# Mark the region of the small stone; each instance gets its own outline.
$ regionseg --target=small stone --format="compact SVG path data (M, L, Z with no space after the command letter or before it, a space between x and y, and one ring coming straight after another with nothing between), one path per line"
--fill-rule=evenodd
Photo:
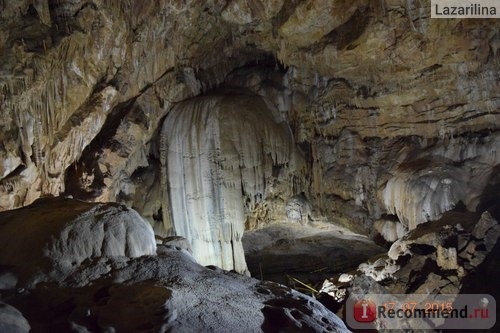
M344 273L340 275L338 279L338 282L343 283L347 283L352 281L354 277L353 275L345 273Z
M366 275L372 278L376 281L380 281L388 279L393 279L395 273L399 270L400 266L395 263L393 259L387 258L381 258L372 263L363 263L359 265L358 270L362 272Z
M435 293L436 289L437 289L443 285L443 282L442 277L436 274L431 272L428 276L426 280L414 293L417 294L431 294Z
M486 257L486 254L487 253L478 251L470 258L469 262L474 268L476 267L483 262Z
M459 234L457 237L457 246L458 252L462 252L466 247L469 244L470 238L468 235L463 234Z
M361 275L354 278L352 282L352 286L348 290L349 294L356 294L360 295L369 294L386 294L387 290L383 286L378 283L372 278L365 275Z
M440 267L445 270L453 270L458 268L457 259L457 252L456 248L445 248L440 245L437 248L437 254L436 261L439 267Z
M458 294L460 291L460 289L456 286L453 284L449 284L440 289L440 293L443 294Z
M487 211L482 214L480 219L473 229L472 234L475 238L482 239L485 237L489 229L493 227L498 225L498 221L495 220L492 216L489 211Z
M457 270L457 276L460 280L461 279L465 276L465 271L463 267L459 267Z
M396 260L401 256L403 256L407 254L411 254L411 253L408 247L409 243L405 240L397 240L397 241L393 243L388 252L388 255L390 259Z
M192 253L191 246L189 242L186 238L179 236L169 236L171 237L167 237L162 240L162 244L180 250L185 250L190 253Z
M490 229L486 232L486 237L485 235L484 242L485 246L488 253L492 251L492 250L496 244L500 236L500 225L496 224L498 225L495 225Z
M346 296L346 291L348 291L344 288L340 288L337 286L332 282L328 280L325 280L320 290L320 293L325 293L329 295L334 298L337 302L340 302L344 300Z

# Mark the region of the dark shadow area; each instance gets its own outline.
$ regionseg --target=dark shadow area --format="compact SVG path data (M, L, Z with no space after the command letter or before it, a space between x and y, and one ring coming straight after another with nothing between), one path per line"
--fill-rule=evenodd
M492 206L498 203L500 199L500 166L498 166L492 170L492 174L490 178L487 183L488 184L485 188L481 196L481 199L477 207L477 212L482 212L486 210Z
M498 285L500 278L500 267L498 263L498 258L500 258L500 242L497 242L492 251L480 265L464 279L462 288L460 291L461 294L489 294L493 296L497 303L497 319L495 324L492 328L485 330L476 330L479 332L500 332L500 322L498 316L498 307L500 303L500 289ZM461 332L465 333L472 332L475 330L449 330L449 332Z
M83 200L88 200L100 195L105 186L104 181L105 175L102 174L98 164L98 157L104 148L108 148L112 151L118 151L118 155L123 155L126 153L120 154L119 150L122 148L120 143L113 140L119 126L124 117L130 112L140 113L140 110L132 110L136 98L134 98L116 106L108 116L101 130L88 146L84 150L80 159L72 164L66 169L65 182L65 195L71 195L75 198ZM85 183L86 179L88 183Z

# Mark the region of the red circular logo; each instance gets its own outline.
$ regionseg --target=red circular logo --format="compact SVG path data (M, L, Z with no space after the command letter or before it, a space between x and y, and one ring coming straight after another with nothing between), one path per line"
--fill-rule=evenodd
M375 303L369 300L358 300L354 305L354 313L353 313L355 321L364 323L373 322L376 318L376 307Z

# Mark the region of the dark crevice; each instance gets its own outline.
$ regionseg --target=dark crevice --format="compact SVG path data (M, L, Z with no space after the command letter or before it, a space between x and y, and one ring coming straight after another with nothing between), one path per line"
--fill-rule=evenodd
M426 244L419 244L415 243L410 245L410 251L415 254L424 256L429 255L435 252L436 251L436 247Z
M438 64L434 64L434 65L427 67L422 70L421 69L421 74L430 73L436 71L438 69L442 68L442 65Z
M20 175L26 168L26 166L22 164L20 165L7 175L0 179L0 185L4 183L4 182L8 182L8 181L20 176Z
M453 124L462 123L467 121L482 117L488 115L496 115L500 114L500 112L480 112L468 117L462 117L459 119L457 119L450 122Z
M367 7L363 7L357 9L351 17L344 23L326 35L317 43L311 46L301 49L303 51L310 51L314 53L324 49L326 45L334 45L339 50L345 49L350 50L356 47L356 42L363 34L370 23L372 18Z
M491 175L487 182L487 185L481 194L480 201L476 209L477 212L481 213L490 208L498 204L499 199L500 187L500 166L498 166L492 170Z
M396 222L400 222L400 221L397 215L391 214L382 214L380 218L380 219L390 221Z
M259 69L265 70L269 74L278 72L279 73L284 74L288 71L288 67L279 61L274 54L262 51L257 54L253 59L247 62L243 65L239 67L234 68L225 78L224 82L222 82L221 87L214 87L213 91L214 90L226 86L230 87L226 81L231 81L232 77L240 75L245 75ZM268 84L275 85L275 88L280 89L284 88L281 86L276 86L276 82L269 80L264 79L262 83L267 82Z
M105 186L104 181L105 175L102 174L98 164L98 157L104 148L109 148L112 150L117 150L116 143L113 139L122 120L128 113L135 102L136 98L133 98L125 102L118 104L111 112L108 116L101 130L88 146L83 150L81 158L66 169L65 184L65 195L71 195L76 198L84 200L90 199L102 193L102 190ZM83 178L91 174L94 180L89 180L90 184L82 184Z
M278 36L278 30L280 26L281 26L292 16L295 11L297 7L304 0L289 0L285 1L283 6L277 15L272 19L273 31L273 36L276 37Z
M97 11L98 10L98 6L93 2L89 1L85 3L74 13L73 17L77 17L80 13L83 10L87 8L91 8L92 10Z

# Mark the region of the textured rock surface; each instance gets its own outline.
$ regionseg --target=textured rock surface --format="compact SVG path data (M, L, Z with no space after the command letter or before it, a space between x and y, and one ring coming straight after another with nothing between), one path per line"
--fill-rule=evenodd
M4 332L19 333L26 333L30 332L30 326L28 322L24 317L21 312L9 305L4 303L5 302L0 302L0 331Z
M92 258L120 256L132 258L156 253L156 244L152 227L133 210L117 204L91 204L69 199L48 198L39 200L27 207L17 210L0 213L0 241L1 245L0 260L1 264L15 267L14 271L20 274L20 278L28 285L37 283L44 279L51 279L47 275L59 275L66 276L83 262ZM28 244L32 251L25 251ZM37 273L41 273L42 277L37 277ZM27 281L28 277L36 280Z
M41 283L34 283L38 277L37 267L32 267L31 274L11 286L2 285L0 308L0 329L7 332L27 332L30 328L35 332L97 331L138 332L227 332L316 331L348 332L342 321L313 298L273 282L263 282L212 266L208 268L198 265L186 251L171 246L159 245L151 249L150 242L154 242L151 227L132 211L118 205L89 204L75 201L63 200L65 211L55 211L61 200L53 199L41 205L39 201L28 207L2 214L2 218L10 214L7 223L18 225L16 234L9 236L25 247L18 247L16 255L6 256L3 250L0 259L1 276L18 272L17 268L38 263L42 252L51 256L44 267L45 272L58 272L58 274L47 274ZM119 230L116 226L121 225L127 230L126 241L135 245L128 250L135 252L128 255L124 244L118 249L114 246L106 250L106 238L101 227L90 228L96 224L102 227L110 226L115 231ZM41 217L37 224L46 224L41 231L22 223L32 215ZM50 251L51 245L45 243L47 224L52 224L55 231L47 241L52 244L66 244ZM74 225L70 231L61 227L60 222L72 216L78 217L62 226ZM84 231L89 244L82 244L78 235ZM74 260L71 266L61 264L61 260ZM124 241L116 231L116 245ZM85 230L73 228L86 224L90 227ZM94 243L100 243L104 248L95 248ZM146 246L139 254L138 245ZM1 228L5 228L6 221L2 219ZM68 238L65 230L74 235ZM87 253L91 247L95 253ZM85 261L79 260L86 254ZM75 253L77 247L81 252Z
M393 243L387 255L373 258L367 262L360 265L356 271L350 273L357 278L347 280L341 279L342 275L338 275L324 282L321 291L328 294L338 303L342 303L350 292L363 294L367 293L422 294L456 294L469 290L473 285L475 293L496 293L496 287L487 282L485 278L475 274L476 269L485 261L494 262L497 255L500 235L499 212L498 204L482 214L478 214L462 211L454 211L445 213L442 218L432 223L420 225L403 237Z
M388 242L393 242L402 237L407 233L407 228L401 223L397 221L391 220L382 219L375 221L374 226L375 230Z
M290 169L295 170L294 152L292 138L287 127L279 124L273 119L266 105L258 96L235 94L229 92L223 95L198 97L176 105L166 118L161 134L161 161L163 170L162 185L164 190L163 203L164 222L167 232L186 237L191 244L195 258L203 265L213 264L227 270L234 269L240 273L247 270L241 240L244 230L246 217L274 190L273 178L278 178L277 170L284 169L280 178L287 178Z
M429 3L420 1L275 0L141 1L20 0L0 2L0 211L26 206L41 196L66 194L92 202L122 202L147 218L156 234L167 236L172 231L188 237L198 258L202 249L208 249L211 263L244 271L239 238L244 230L255 230L277 222L308 228L314 220L331 221L373 238L394 242L386 258L376 258L363 270L378 279L399 268L399 291L457 290L461 274L473 270L496 245L496 216L486 212L499 198L500 21L496 20L431 20ZM226 138L213 131L202 132L199 121L183 119L191 124L163 130L163 124L195 114L208 118L216 112L216 100L231 100L215 123L240 135L226 153L252 153L224 162L224 181L202 182L202 170L194 165L178 167L194 176L185 181L170 172L163 140L177 131L191 129L202 146L217 148L213 140ZM423 232L427 228L438 228L448 212L460 208L471 212L465 220L479 222L472 238L455 227L441 230L443 235L457 235L457 243L443 242L439 232ZM304 159L284 153L281 135L269 118L291 130L285 134ZM20 282L17 274L0 271L0 285L8 289ZM85 255L106 251L92 242L83 246ZM182 206L170 201L185 198L190 207L179 224ZM0 235L15 250L21 246L9 238L16 230ZM255 131L241 121L241 111L257 125ZM108 269L103 265L87 274L96 278ZM177 193L168 186L178 182L189 192ZM275 304L268 304L267 313L283 319L283 312L274 313ZM203 226L201 238L189 226ZM255 171L239 164L254 161ZM220 170L215 158L208 170ZM449 280L440 270L454 271ZM258 152L279 153L274 156L259 156ZM213 189L194 187L218 183ZM199 245L197 239L204 239L211 243ZM214 219L209 214L225 212ZM409 255L411 264L403 264Z
M461 200L473 211L488 185L498 189L494 174L498 164L499 86L498 66L499 22L492 20L431 20L428 5L419 2L381 1L229 1L183 2L166 0L155 2L58 2L50 5L45 1L2 2L0 27L2 31L0 81L1 91L0 208L5 210L27 204L43 194L56 194L66 191L78 197L98 201L122 201L137 208L151 221L161 222L161 202L158 187L158 132L162 119L176 103L228 83L243 86L264 97L266 103L275 105L292 129L296 141L306 154L308 171L300 182L305 185L295 195L303 191L311 203L313 211L365 232L370 232L372 223L385 213L394 214L409 227L438 217ZM249 74L244 77L230 74L243 66ZM428 190L422 202L413 198ZM424 167L420 160L434 162ZM411 203L403 205L407 196Z

